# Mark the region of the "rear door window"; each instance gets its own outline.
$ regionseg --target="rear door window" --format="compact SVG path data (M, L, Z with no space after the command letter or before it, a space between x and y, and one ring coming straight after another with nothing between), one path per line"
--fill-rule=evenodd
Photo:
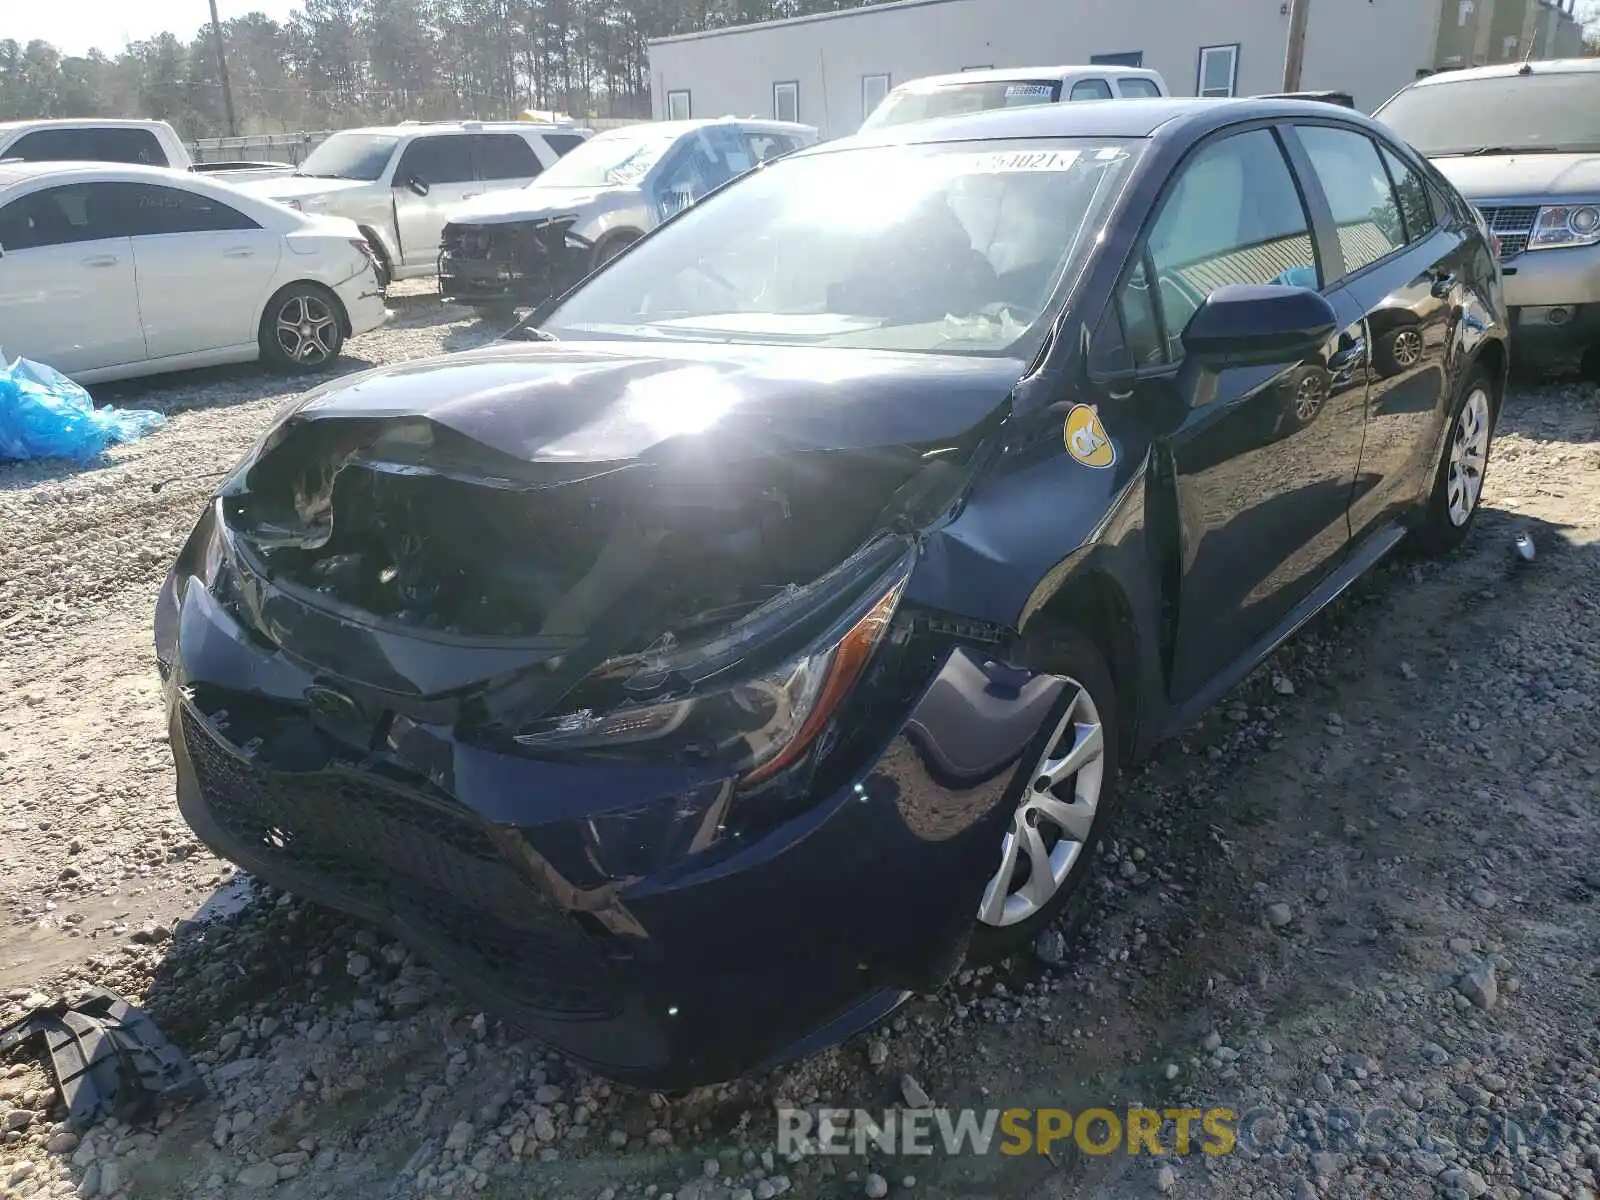
M120 211L119 221L127 235L138 236L246 230L261 228L256 222L225 203L208 196L182 189L147 184L115 183L105 185L110 198Z
M1075 82L1068 97L1070 101L1107 100L1114 98L1109 83L1103 79L1085 79Z
M478 162L478 178L486 180L527 179L538 175L542 168L537 156L525 138L515 134L480 134L472 139Z
M1124 98L1159 98L1161 94L1160 90L1152 80L1140 77L1119 78L1118 83L1119 91Z
M436 135L416 138L404 151L394 177L398 185L413 177L430 186L473 181L474 171L470 138L463 135Z
M1395 191L1374 142L1362 132L1351 129L1317 125L1297 125L1294 129L1303 144L1332 211L1347 272L1355 273L1399 250L1406 244L1404 224Z
M1408 244L1421 240L1437 227L1438 221L1428 189L1419 174L1397 154L1380 143L1380 153L1388 170L1398 202Z

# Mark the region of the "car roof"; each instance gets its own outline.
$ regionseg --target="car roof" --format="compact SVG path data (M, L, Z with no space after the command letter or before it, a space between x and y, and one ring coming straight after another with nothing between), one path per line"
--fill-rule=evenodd
M725 116L717 118L697 118L667 121L643 121L599 132L595 137L602 138L612 135L625 136L640 132L674 137L719 125L727 125L758 130L816 135L817 127L796 123L766 119Z
M805 152L818 153L836 147L1070 137L1144 138L1190 131L1197 137L1212 128L1250 119L1311 118L1349 120L1377 129L1381 127L1353 111L1319 101L1165 97L1133 100L1105 100L1084 104L1047 104L992 110L912 122L833 141Z
M1051 79L1080 74L1107 75L1141 77L1161 81L1160 73L1150 69L1104 64L1066 65L975 70L918 77L896 86L893 90L911 92L963 83L999 82L1013 80Z
M97 176L101 181L120 182L145 182L206 192L229 192L233 190L224 181L207 179L204 175L163 167L95 161L0 161L0 191L44 177L59 176L64 184L85 176Z
M1487 78L1500 78L1521 75L1588 73L1600 71L1600 58L1558 59L1498 64L1487 66L1442 71L1420 78L1409 86L1413 88L1435 86Z
M41 128L89 127L96 128L109 127L146 128L166 126L167 122L150 119L110 118L39 118L37 119L15 120L0 122L0 133Z
M366 126L336 131L336 133L349 133L369 135L402 136L409 134L444 134L490 132L552 133L556 132L571 133L583 132L580 126L516 120L490 121L420 121L380 126Z

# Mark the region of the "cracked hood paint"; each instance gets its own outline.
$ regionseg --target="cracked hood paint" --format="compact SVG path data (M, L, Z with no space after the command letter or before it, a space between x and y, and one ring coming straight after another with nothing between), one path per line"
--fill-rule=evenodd
M309 394L287 423L417 417L523 462L620 462L651 458L672 445L696 445L728 460L807 450L850 450L951 440L974 428L1004 402L1025 366L1021 361L857 350L635 341L511 343L338 379Z

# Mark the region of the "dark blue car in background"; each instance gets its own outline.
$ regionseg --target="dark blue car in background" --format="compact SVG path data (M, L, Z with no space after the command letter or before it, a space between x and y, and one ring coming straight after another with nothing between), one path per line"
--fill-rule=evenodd
M384 924L484 1003L606 1075L667 1088L707 1083L808 1052L868 1025L974 956L998 956L1039 936L1083 880L1127 764L1191 720L1402 539L1443 552L1471 529L1508 366L1499 274L1474 213L1426 162L1365 117L1316 102L1150 100L978 114L835 142L765 166L680 214L493 347L329 381L282 418L217 491L163 588L155 622L184 815L205 843L271 883Z

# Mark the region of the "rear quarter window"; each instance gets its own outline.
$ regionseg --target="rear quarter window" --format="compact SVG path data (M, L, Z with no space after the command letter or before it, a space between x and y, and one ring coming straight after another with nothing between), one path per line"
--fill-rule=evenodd
M563 156L580 146L585 140L581 135L573 134L544 134L546 143L558 157Z

